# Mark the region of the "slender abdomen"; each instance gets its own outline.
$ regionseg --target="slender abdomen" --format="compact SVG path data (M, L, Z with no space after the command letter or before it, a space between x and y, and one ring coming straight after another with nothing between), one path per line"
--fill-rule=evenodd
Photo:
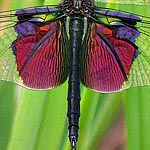
M72 146L73 147L74 147L78 137L78 131L79 125L78 127L78 122L80 115L80 75L80 54L81 50L83 33L84 29L84 20L83 16L79 15L74 15L70 17L69 33L70 37L70 60L69 64L70 68L69 77L68 85L69 83L68 92L68 111L69 127L68 126L69 132L69 136Z

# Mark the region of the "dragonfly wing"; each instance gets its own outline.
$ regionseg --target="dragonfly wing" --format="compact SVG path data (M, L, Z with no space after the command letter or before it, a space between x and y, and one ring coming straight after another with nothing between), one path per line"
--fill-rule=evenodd
M82 60L86 61L82 61L81 78L83 84L91 89L103 92L112 92L121 90L132 86L136 86L149 85L150 83L150 60L146 52L140 51L139 50L135 43L138 45L143 39L147 37L147 35L143 34L137 30L134 26L139 19L135 18L134 24L129 26L128 23L129 21L123 18L122 22L113 22L107 27L104 25L96 23L93 23L88 27L88 31L85 37L83 44L83 49ZM142 21L139 21L139 30L145 30L144 29L144 24L142 29ZM149 44L145 42L145 45L147 52ZM124 74L125 71L125 76Z
M100 2L108 4L113 4L111 3L116 4L135 4L136 1L136 4L141 5L147 4L146 3L146 1L144 0L138 0L134 1L128 0L101 0ZM99 2L98 0L97 2Z
M17 16L13 15L11 17L11 12L3 12L5 13L0 13L0 79L10 81L16 82L20 84L22 83L22 81L19 77L19 75L16 68L17 68L15 57L15 55L13 53L11 46L13 41L17 38L17 34L14 29L14 27L17 22Z
M88 32L89 32L89 37L87 34L87 39L85 39L83 47L83 52L84 50L83 56L85 59L82 64L83 71L81 76L82 78L82 83L86 86L92 89L103 92L110 92L118 90L121 88L122 84L126 79L122 72L118 63L116 60L115 56L112 52L110 47L108 46L107 42L102 39L101 32L105 37L105 33L112 35L111 30L110 30L99 24L93 23L90 28ZM119 41L113 43L117 45ZM121 65L123 66L123 62L120 63L122 63ZM128 68L127 66L127 70L128 72ZM118 52L117 55L119 56ZM103 31L105 32L104 34Z
M68 60L67 46L68 41L67 36L63 22L59 21L54 21L56 20L50 22L45 25L41 22L41 18L32 18L29 20L21 14L22 20L19 20L19 22L14 24L7 28L1 30L1 37L0 41L3 46L0 51L0 63L2 64L0 67L0 75L1 79L15 82L23 86L34 89L45 89L52 88L62 83L66 80L68 73L68 68L67 64ZM39 12L43 11L43 7L42 10L38 10ZM21 12L18 11L20 15ZM6 37L4 41L5 35Z
M138 56L136 58L133 63L132 68L130 72L130 75L126 83L127 84L131 86L131 87L138 86L150 85L150 37L149 39L150 33L150 21L149 23L150 18L147 17L147 18L142 17L142 21L137 23L136 27L140 34L137 38L135 42L136 46L137 45L140 52Z

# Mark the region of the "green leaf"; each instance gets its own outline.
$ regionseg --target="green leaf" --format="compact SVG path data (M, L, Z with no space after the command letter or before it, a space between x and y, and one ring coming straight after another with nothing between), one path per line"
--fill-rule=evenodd
M149 96L150 87L143 87L141 88L136 88L128 91L126 95L125 103L126 113L127 133L127 149L129 150L133 150L133 148L137 150L139 150L148 149L149 145L150 137L149 133L150 131L150 123L148 117L149 119L150 111L150 94Z
M16 100L17 96L15 92L15 88L13 84L8 83L4 82L0 82L0 94L1 92L0 97L0 149L5 150L6 150L8 143L10 139L11 130L14 119L15 110L16 106Z
M2 82L0 86L0 93L1 91L0 100L1 98L0 105L0 130L0 149L5 150L64 150L62 149L69 150L70 148L70 144L68 138L68 131L67 129L68 125L66 113L67 113L67 82L61 86L55 89L48 91L33 91L21 88L13 84ZM120 93L110 94L100 94L90 90L83 88L81 92L82 96L81 103L81 115L80 122L79 139L77 145L77 150L93 150L98 149L100 143L104 137L106 133L111 127L116 117L122 106L122 99L123 101L126 112L127 132L127 149L130 150L136 149L137 150L145 150L149 149L150 134L149 136L150 128L149 118L150 110L150 100L149 92L150 88L135 88ZM10 9L27 7L31 6L47 4L58 4L60 1L38 0L31 1L23 0L12 0ZM125 6L121 9L128 9ZM131 10L139 12L141 10Z

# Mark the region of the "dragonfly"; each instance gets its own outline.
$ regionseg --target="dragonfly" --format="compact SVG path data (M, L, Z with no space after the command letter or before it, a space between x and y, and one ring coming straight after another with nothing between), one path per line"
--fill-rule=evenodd
M69 133L69 138L71 145L71 150L75 150L78 137L80 110L80 82L86 87L96 91L106 93L117 92L130 87L150 85L150 52L149 48L150 24L150 20L149 16L144 16L109 8L102 6L96 6L94 0L62 0L60 4L56 5L52 5L32 7L21 9L0 12L0 79L2 80L11 81L29 89L44 90L51 89L60 85L68 79L68 110L67 114L69 123L68 127ZM143 1L142 6L147 3ZM144 49L140 49L143 44ZM101 0L101 2L105 2L105 0Z

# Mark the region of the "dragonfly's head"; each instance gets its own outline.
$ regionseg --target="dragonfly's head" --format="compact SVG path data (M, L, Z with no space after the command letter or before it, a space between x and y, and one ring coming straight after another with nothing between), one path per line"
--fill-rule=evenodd
M63 0L63 3L68 3L74 8L77 10L81 8L82 6L82 1L84 0Z
M82 8L83 4L86 5L94 6L94 0L62 0L62 3L67 3L71 4L74 8L78 10L78 9Z
M66 6L66 9L65 10L67 14L84 14L82 15L86 14L89 9L91 9L91 11L94 7L94 1L92 0L63 0L63 4L62 2L63 5L62 5L64 9L64 6Z
M70 0L73 2L74 8L79 9L83 7L83 5L84 5L94 6L94 1L92 0Z

